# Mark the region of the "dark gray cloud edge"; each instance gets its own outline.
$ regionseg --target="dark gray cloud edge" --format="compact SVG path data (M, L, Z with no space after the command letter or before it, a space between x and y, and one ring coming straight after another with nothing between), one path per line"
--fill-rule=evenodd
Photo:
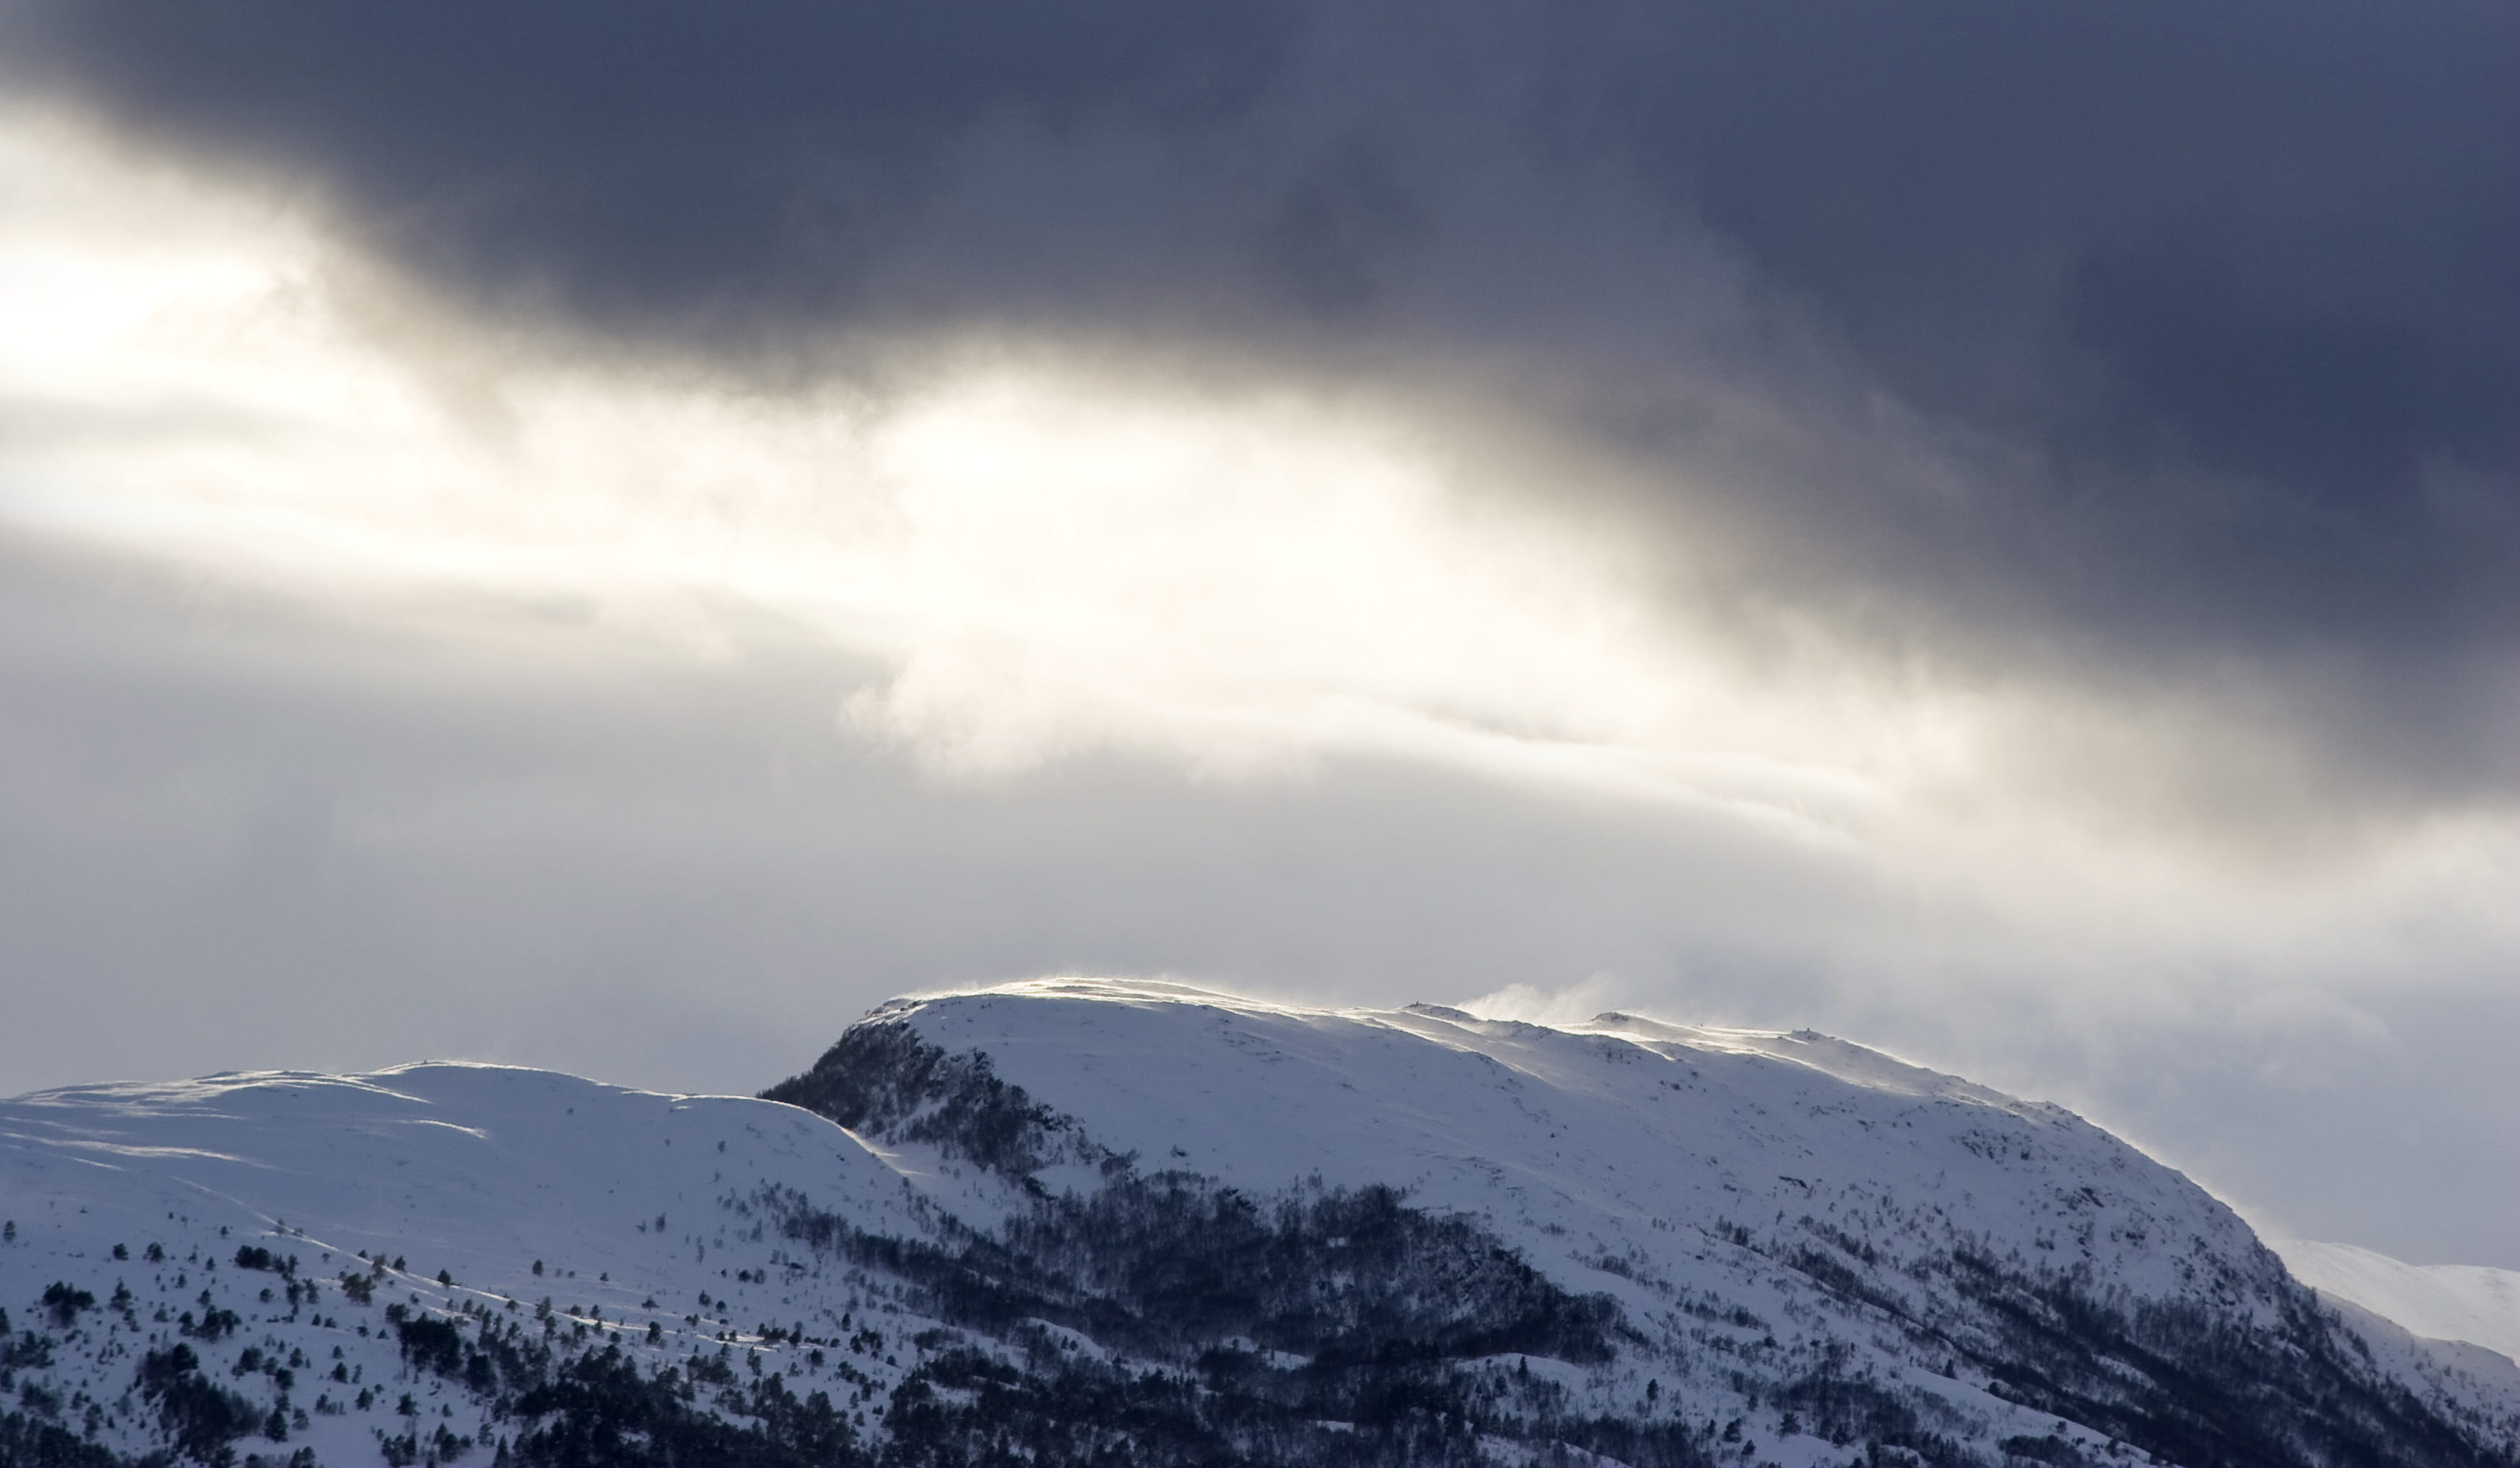
M1581 434L1646 466L1643 509L1732 526L1760 588L1937 648L2018 640L2133 684L2238 662L2288 687L2318 762L2421 803L2520 788L2509 733L2520 620L2520 17L2509 4L1575 4L1017 3L338 7L262 0L201 4L31 0L4 13L10 84L74 102L147 141L318 188L358 242L459 303L536 317L614 348L698 353L745 370L796 370L837 342L992 328L1251 356L1327 375L1421 375L1465 359L1537 384ZM1753 427L1721 406L1745 394L1783 411Z

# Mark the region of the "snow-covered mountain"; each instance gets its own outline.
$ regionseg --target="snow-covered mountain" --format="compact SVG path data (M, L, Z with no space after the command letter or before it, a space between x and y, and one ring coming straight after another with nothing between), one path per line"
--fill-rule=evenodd
M2515 1360L2514 1371L2520 1373L2520 1271L2470 1265L2413 1265L2366 1249L2342 1244L2285 1240L2274 1245L2295 1277L2329 1299L2351 1304L2379 1314L2422 1338L2478 1346Z
M653 1096L544 1072L430 1064L359 1077L273 1074L72 1088L0 1102L1 1465L135 1461L681 1463L1856 1463L2509 1464L2520 1460L2520 1388L2318 1303L2225 1206L2082 1120L1822 1036L1705 1030L1612 1014L1568 1030L1482 1020L1449 1009L1318 1012L1152 984L1062 979L895 1002L859 1021L812 1069L756 1099Z

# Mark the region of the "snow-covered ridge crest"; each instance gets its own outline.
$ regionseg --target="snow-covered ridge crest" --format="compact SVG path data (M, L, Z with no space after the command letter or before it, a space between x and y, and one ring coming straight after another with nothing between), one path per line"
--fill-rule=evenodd
M1331 1007L1259 998L1160 979L1066 975L964 987L948 987L891 1000L868 1014L868 1022L905 1018L931 1004L954 999L995 995L1127 1005L1190 1004L1226 1012L1297 1021L1344 1017L1410 1026L1411 1017L1475 1027L1483 1033L1516 1033L1524 1030L1614 1035L1647 1043L1677 1043L1695 1050L1760 1054L1808 1066L1856 1084L1917 1095L1950 1095L2006 1107L2024 1104L1991 1088L1905 1062L1878 1050L1808 1030L1789 1032L1687 1024L1612 1011L1576 1025L1546 1026L1481 1016L1451 1006L1418 1002L1396 1010L1362 1007Z
M2081 1120L1822 1036L1696 1028L1619 1014L1557 1029L1441 1009L1322 1010L1149 982L1062 978L895 1000L848 1027L818 1064L760 1098L663 1096L515 1068L425 1064L355 1078L288 1073L62 1089L0 1104L0 1300L14 1330L0 1352L0 1463L127 1463L150 1451L297 1462L896 1463L1139 1461L1750 1464L2109 1462L2511 1465L2514 1401L2423 1350L2348 1331L2215 1199Z

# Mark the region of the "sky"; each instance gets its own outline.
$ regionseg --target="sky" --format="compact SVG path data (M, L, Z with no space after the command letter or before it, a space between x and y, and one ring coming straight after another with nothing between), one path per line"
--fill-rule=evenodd
M1067 971L1162 977L1316 1003L1443 1002L1541 1021L1625 1008L1686 1021L1818 1029L2085 1113L2210 1186L2265 1229L2434 1262L2520 1267L2520 14L2504 3L1363 3L435 4L0 0L0 1092L114 1078L482 1057L676 1090L750 1091L802 1068L857 1014L894 993Z

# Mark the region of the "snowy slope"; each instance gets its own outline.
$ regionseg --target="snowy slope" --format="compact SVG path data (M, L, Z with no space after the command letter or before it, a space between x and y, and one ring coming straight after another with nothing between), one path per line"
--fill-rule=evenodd
M2286 1241L2274 1245L2296 1277L2324 1295L2354 1303L2397 1322L2418 1336L2470 1343L2520 1359L2520 1271L2463 1265L2413 1265L2368 1250L2343 1244Z
M915 1463L1139 1461L1849 1464L1853 1462L2513 1463L2520 1392L2367 1318L2325 1315L2233 1214L2189 1182L2076 1118L1822 1036L1708 1030L1612 1014L1568 1030L1482 1020L1446 1008L1321 1012L1151 984L1060 979L898 1001L870 1014L776 1101L660 1096L512 1068L427 1064L358 1078L280 1074L66 1089L0 1102L0 1300L15 1332L0 1358L0 1468L93 1445L126 1459L175 1442L285 1461Z
M2005 1270L2085 1276L2111 1293L2273 1326L2285 1310L2283 1269L2236 1216L2185 1179L2058 1107L2020 1101L1816 1033L1777 1034L1679 1026L1611 1013L1564 1030L1490 1020L1429 1005L1389 1012L1311 1012L1159 984L1053 980L899 1003L869 1018L903 1022L944 1050L987 1053L1001 1077L1085 1124L1103 1147L1265 1193L1313 1176L1334 1184L1396 1182L1422 1208L1475 1216L1554 1277L1618 1298L1632 1321L1654 1322L1651 1346L1584 1383L1601 1400L1631 1399L1646 1378L1679 1376L1709 1411L1782 1429L1782 1412L1750 1410L1725 1386L1740 1368L1781 1382L1831 1352L1848 1352L1852 1371L1950 1408L1939 1420L1956 1437L1987 1442L2051 1433L2058 1416L2019 1402L2018 1382L1955 1361L1970 1316L1947 1264L1954 1251L1984 1253ZM1765 1438L1776 1461L1832 1461L1824 1444ZM1757 1324L1732 1328L1696 1306L1746 1308ZM2087 1446L2109 1436L2068 1427L2061 1436ZM1885 1331L1891 1317L1926 1322L1923 1331Z
M662 1097L539 1071L425 1064L363 1077L230 1075L186 1083L83 1086L0 1102L0 1210L16 1232L0 1249L0 1302L23 1333L45 1322L40 1294L58 1281L96 1297L53 1353L65 1370L16 1374L47 1382L73 1424L99 1403L100 1441L126 1451L152 1445L148 1405L130 1396L133 1356L186 1339L202 1354L231 1361L249 1344L292 1372L291 1390L269 1373L220 1379L265 1407L285 1397L306 1419L278 1446L256 1433L250 1444L281 1457L307 1446L323 1464L378 1462L377 1428L484 1438L476 1402L406 1371L381 1312L393 1301L430 1311L489 1311L541 1330L531 1314L547 1299L555 1337L610 1340L656 1362L715 1349L730 1327L795 1376L801 1352L762 1346L755 1327L837 1306L813 1334L832 1335L852 1294L795 1271L722 1201L775 1176L896 1231L916 1231L899 1176L836 1127L793 1109L748 1099ZM282 1275L235 1266L245 1246L295 1257L317 1297L292 1306ZM366 1270L361 1252L409 1264L387 1270L368 1307L346 1298L338 1277ZM242 1322L216 1341L182 1336L173 1317L233 1308ZM431 1417L400 1419L391 1407L409 1392ZM111 1307L118 1287L132 1292L127 1311ZM372 1388L373 1406L341 1408ZM900 1374L860 1358L878 1379Z
M1057 1109L1087 1119L1102 1143L1265 1190L1316 1173L1334 1183L1398 1182L1424 1206L1477 1214L1574 1269L1580 1257L1640 1253L1676 1271L1705 1247L1694 1228L1718 1218L1765 1229L1808 1216L1887 1244L1894 1238L1988 1233L2150 1295L2240 1289L2226 1273L2269 1270L2246 1225L2184 1179L2057 1107L2020 1102L1819 1035L1751 1035L1607 1015L1572 1031L1490 1021L1428 1006L1384 1013L1308 1013L1142 985L1053 981L906 1007L912 1025L944 1048L985 1050L1001 1074Z

